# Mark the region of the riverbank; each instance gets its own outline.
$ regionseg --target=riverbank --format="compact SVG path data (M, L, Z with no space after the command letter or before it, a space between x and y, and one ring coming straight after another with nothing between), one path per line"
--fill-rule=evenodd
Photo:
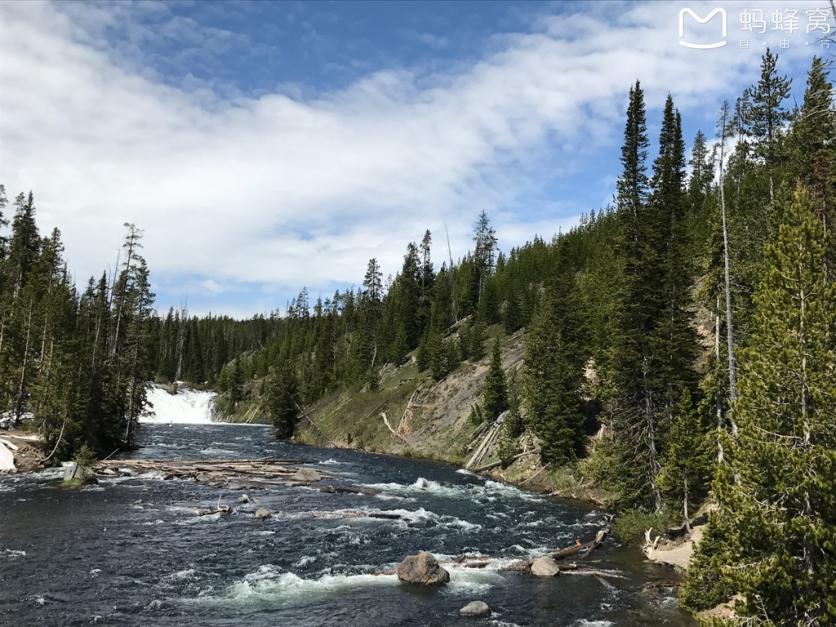
M44 454L40 445L41 441L38 436L23 430L0 431L0 472L30 472L42 469L44 462Z
M618 495L585 478L576 464L555 468L545 467L540 463L538 443L529 432L518 439L514 462L504 467L499 462L501 431L498 424L474 424L471 417L474 406L481 404L485 380L489 369L489 358L487 354L478 361L464 361L438 382L417 369L413 355L400 367L389 364L380 369L377 388L343 389L330 392L306 408L294 435L295 441L311 445L367 451L446 462L532 491L585 501L606 509ZM498 338L503 369L509 378L514 372L520 382L525 352L525 328L507 336L498 325L488 329L486 347ZM245 387L244 400L221 418L230 422L269 423L263 381L254 381ZM589 448L594 447L597 436L590 435Z
M517 441L516 459L504 468L499 462L500 431L498 425L475 425L471 418L472 408L480 403L490 361L487 356L476 362L464 362L440 381L435 381L425 373L420 372L412 359L399 367L388 365L381 369L377 389L345 390L328 394L307 408L294 437L297 441L313 445L346 448L447 462L490 477L534 491L589 502L605 509L617 496L582 477L576 466L549 468L540 463L538 442L528 433ZM521 330L509 336L493 327L491 335L499 339L502 364L505 374L521 373L525 350L525 332ZM245 409L242 413L252 416L260 412ZM590 446L594 446L594 437L590 437Z

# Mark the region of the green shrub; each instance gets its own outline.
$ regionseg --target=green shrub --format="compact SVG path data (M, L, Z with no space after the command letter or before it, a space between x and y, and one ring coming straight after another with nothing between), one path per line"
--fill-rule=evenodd
M628 509L619 514L615 520L614 527L617 535L625 544L637 544L644 538L645 532L649 529L653 529L652 534L661 535L671 524L673 518L670 512L665 511L654 513L639 509Z

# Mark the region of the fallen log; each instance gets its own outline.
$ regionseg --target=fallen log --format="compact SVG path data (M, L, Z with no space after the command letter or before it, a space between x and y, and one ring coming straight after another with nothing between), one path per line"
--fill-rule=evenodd
M600 529L593 540L587 543L582 543L578 538L575 545L561 549L552 553L551 557L556 560L560 560L575 555L580 555L582 558L588 555L602 544L608 533L608 529Z
M600 577L605 578L625 579L627 578L623 575L614 571L589 569L577 569L565 570L561 568L561 574L570 575L583 575Z
M160 472L164 479L189 479L212 486L230 489L242 489L252 486L274 486L293 487L314 485L323 492L338 493L351 493L372 496L379 494L379 490L346 484L338 480L336 475L317 469L296 460L279 460L272 458L247 460L118 460L98 462L95 471L104 476L132 476L147 472Z
M297 409L302 413L304 418L312 425L317 432L324 440L330 444L332 448L339 448L337 444L326 435L322 430L319 425L298 402L295 402Z
M197 513L198 516L207 516L217 514L226 515L230 515L232 512L232 508L228 505L224 504L213 508L198 510Z
M385 425L392 435L396 437L402 441L405 445L410 446L409 441L399 433L394 430L389 422L385 411L380 413L380 415Z
M497 460L481 467L472 469L472 472L478 473L485 472L494 468L501 466L504 462L501 460ZM524 451L513 456L509 461L509 465L518 459L531 454L539 453L539 450L531 450L529 451Z

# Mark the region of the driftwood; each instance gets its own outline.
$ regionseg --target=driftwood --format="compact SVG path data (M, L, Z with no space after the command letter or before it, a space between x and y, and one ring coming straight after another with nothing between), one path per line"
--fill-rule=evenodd
M561 574L570 575L585 575L606 578L626 579L625 576L615 571L607 570L585 569L573 569L565 570L561 568Z
M409 446L409 441L394 429L392 427L388 420L387 416L385 411L380 413L382 419L385 425L392 435L396 437L402 441L405 445Z
M232 514L232 509L229 505L223 504L213 508L200 510L196 511L198 516L207 516L217 514L224 516Z
M575 545L561 549L552 553L551 556L554 560L560 560L575 555L580 555L582 558L588 555L602 544L608 534L608 529L604 528L599 530L593 540L584 544L578 539Z
M476 465L483 461L486 456L491 452L502 431L502 426L508 412L504 412L491 424L476 450L465 466L466 469L471 469Z
M203 460L158 460L144 459L122 460L104 460L96 463L96 470L99 474L109 476L131 476L137 473L152 472L162 473L165 479L188 479L218 487L222 486L232 490L252 487L283 486L287 487L310 486L326 493L347 493L374 496L382 493L376 489L352 485L339 480L333 475L318 469L312 469L299 460L263 458L257 459L225 460L221 459ZM219 506L201 513L205 515L230 513Z
M478 473L484 472L500 466L504 463L501 459L480 467L472 469L473 472ZM539 448L534 450L524 451L519 453L515 455L509 460L509 464L512 463L518 459L531 454L539 454Z
M395 430L396 434L400 436L407 432L408 425L408 421L411 416L412 407L415 399L421 390L418 386L410 397L397 427Z
M317 432L324 440L330 444L332 448L339 448L336 443L327 436L322 430L318 424L300 404L297 401L295 404L298 410L302 413L304 417L314 428Z

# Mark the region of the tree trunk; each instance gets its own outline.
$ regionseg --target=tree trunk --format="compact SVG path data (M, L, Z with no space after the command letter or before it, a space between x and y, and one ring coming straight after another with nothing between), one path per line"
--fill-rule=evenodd
M15 419L14 423L15 427L19 427L23 403L23 397L25 386L28 362L28 356L30 344L31 332L31 325L33 305L33 297L31 297L27 322L27 327L23 360L19 382L16 402L15 407Z
M724 252L724 268L726 311L726 330L728 355L729 395L731 403L737 399L736 378L736 365L734 351L734 337L731 293L729 241L723 176L726 132L726 114L725 109L722 119L719 178L719 191L721 206ZM734 419L730 417L733 435L737 435L737 427Z
M716 397L715 401L716 409L716 419L718 435L717 442L717 460L718 464L724 463L724 451L722 442L719 436L723 428L722 401L722 391L718 381L716 388ZM720 293L718 288L716 297L715 310L715 358L719 368L721 358L720 349L721 318L720 305Z

